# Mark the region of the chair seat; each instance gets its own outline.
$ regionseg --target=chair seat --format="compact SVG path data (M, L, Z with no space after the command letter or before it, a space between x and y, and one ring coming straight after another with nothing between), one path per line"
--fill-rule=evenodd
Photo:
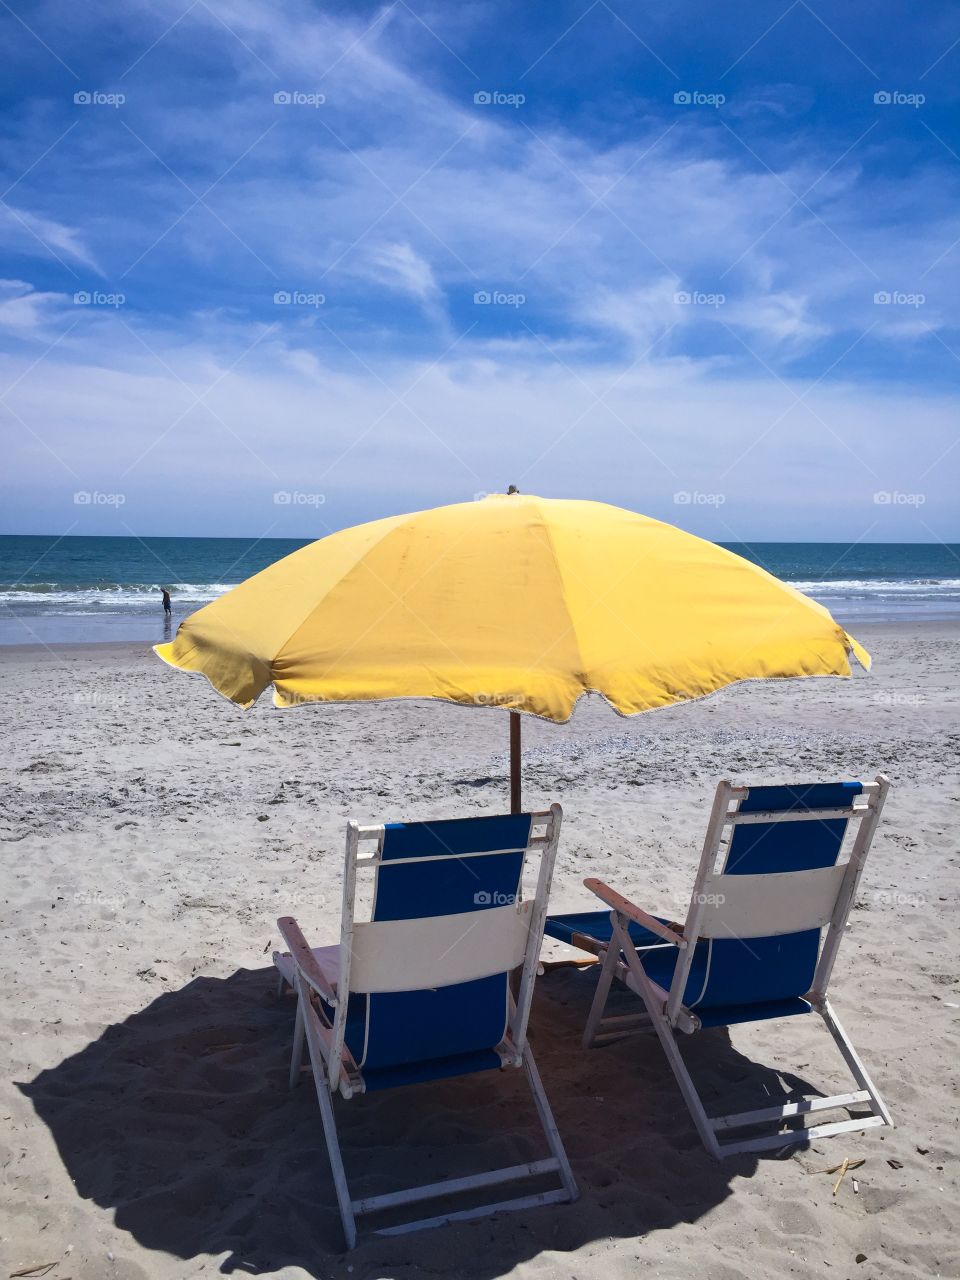
M757 1001L744 1001L706 1007L697 1003L697 997L703 989L708 959L708 945L701 941L695 949L693 961L684 994L686 1006L697 1016L704 1028L766 1020L811 1012L811 1005L806 1000L796 997ZM640 958L648 977L665 993L669 992L679 953L678 949L669 946L651 951L642 951ZM626 984L632 989L634 985L631 977Z
M706 942L701 942L696 946L685 990L685 1003L697 1015L703 1027L725 1026L808 1013L812 1006L798 996L752 1002L744 1001L708 1007L701 1007L696 1001L704 987L709 954ZM640 957L648 977L662 991L664 1000L670 989L679 953L678 949L632 921L629 927L630 938L638 948L644 948ZM601 946L608 945L613 934L609 911L564 914L547 918L545 932L561 941L576 945L572 937L577 934L593 939ZM627 986L634 990L634 982L628 975ZM664 924L667 918L656 917Z
M365 1092L373 1091L470 1074L485 1070L502 1068L503 1062L495 1050L481 1050L474 1052L381 1068L365 1068L362 1073Z
M548 916L545 923L545 933L562 942L590 950L595 948L584 947L584 940L592 938L600 947L609 944L612 936L612 925L609 911L592 911L586 912L561 914ZM635 946L658 945L662 940L650 931L631 921L628 932ZM662 919L661 923L668 923L666 919ZM581 941L574 940L579 935Z

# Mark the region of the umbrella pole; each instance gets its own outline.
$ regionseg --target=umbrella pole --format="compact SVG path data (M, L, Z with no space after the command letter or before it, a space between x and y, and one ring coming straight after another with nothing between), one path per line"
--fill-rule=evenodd
M521 759L521 718L518 712L510 711L510 797L511 813L521 813L521 779L520 775Z

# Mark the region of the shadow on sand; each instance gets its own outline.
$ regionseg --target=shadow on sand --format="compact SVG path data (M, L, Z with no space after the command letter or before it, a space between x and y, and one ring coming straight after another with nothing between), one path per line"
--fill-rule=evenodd
M546 1251L571 1251L595 1239L634 1237L700 1218L726 1199L733 1176L753 1173L757 1161L748 1155L717 1164L702 1149L658 1045L646 1036L587 1053L578 1043L592 988L590 975L559 971L540 981L531 1032L540 1070L580 1186L580 1201L394 1238L376 1237L362 1227L358 1250L345 1256L314 1091L308 1080L292 1094L285 1088L294 1003L276 998L273 970L238 971L225 980L202 977L161 996L66 1060L20 1087L49 1128L79 1195L115 1212L116 1224L143 1247L185 1259L227 1253L220 1270L256 1275L298 1265L310 1274L408 1274L456 1265L457 1275L486 1280ZM543 1156L545 1149L521 1072L509 1071L337 1101L337 1115L351 1190L357 1196ZM710 1079L753 1100L809 1088L804 1081L759 1067L734 1051L725 1032L707 1032L689 1060L710 1093Z

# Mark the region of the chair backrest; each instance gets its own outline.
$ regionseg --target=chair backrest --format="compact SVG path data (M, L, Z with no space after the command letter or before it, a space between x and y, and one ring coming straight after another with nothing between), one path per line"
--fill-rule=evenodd
M559 833L560 808L543 813L495 816L348 829L340 984L351 995L336 1011L344 1021L343 1039L362 1073L495 1050L510 1032L522 1039L524 1029L511 1020L509 974L523 964L525 982L532 983L539 948L548 891ZM371 865L375 875L374 900L370 921L354 921L356 873ZM521 901L523 870L531 849L542 854L537 891L531 901ZM364 857L360 851L364 837L377 840L377 853ZM530 1008L526 991L521 991L517 1007Z
M888 785L882 774L874 785L851 782L749 787L719 785L684 933L691 945L676 968L670 1006L705 1010L723 1007L774 1003L805 996L815 984L823 928L830 925L832 939L831 965ZM851 820L861 825L848 862L836 865ZM717 869L724 832L730 832L721 868Z

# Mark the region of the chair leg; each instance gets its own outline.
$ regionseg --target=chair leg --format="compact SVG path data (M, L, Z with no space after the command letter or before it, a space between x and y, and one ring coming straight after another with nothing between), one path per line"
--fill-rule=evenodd
M639 992L681 1091L697 1130L709 1154L718 1160L722 1158L720 1146L692 1079L687 1069L675 1037L674 1029L660 1007L660 1003L654 993L649 979L635 950L631 949L626 954L628 968L636 981Z
M355 1246L357 1235L355 1219L337 1134L336 1123L325 1062L315 1024L316 1013L309 1001L305 985L297 978L298 1007L308 1051L323 1124L326 1145L347 1247L351 1249Z
M300 999L298 996L292 1054L288 1084L291 1091L299 1081L304 1055L304 1017Z
M862 1089L869 1093L875 1114L879 1115L887 1125L894 1127L894 1122L876 1086L867 1072L865 1066L853 1047L842 1026L837 1019L829 1002L825 997L819 1011L827 1028L837 1045L852 1074Z
M583 1034L582 1044L585 1049L593 1047L610 991L612 981L618 962L617 949L609 945L604 952L600 975Z
M578 1198L579 1192L557 1126L529 1045L524 1050L523 1063L528 1082L551 1153L558 1162L560 1178L572 1202Z

